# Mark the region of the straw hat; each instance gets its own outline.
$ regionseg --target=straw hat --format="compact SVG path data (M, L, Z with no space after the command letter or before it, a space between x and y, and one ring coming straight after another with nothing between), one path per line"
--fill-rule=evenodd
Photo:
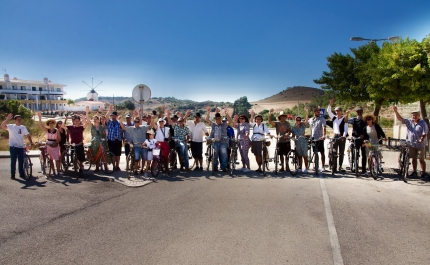
M287 117L289 116L286 114L282 111L281 111L278 116L278 120L280 120L280 117L284 116Z
M376 117L372 114L367 114L366 117L365 115L363 119L366 121L367 121L367 118L371 117L373 120L374 123L376 121Z
M154 134L156 133L152 130L154 129L151 129L146 132L149 134Z
M49 119L46 121L46 125L49 126L49 123L52 122L53 122L54 126L56 125L56 121L53 119Z

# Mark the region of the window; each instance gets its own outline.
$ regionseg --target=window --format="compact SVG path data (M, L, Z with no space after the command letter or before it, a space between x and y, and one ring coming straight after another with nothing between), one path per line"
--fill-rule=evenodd
M39 87L39 91L42 91L42 87Z
M2 86L3 85L0 85L0 89L3 89Z
M57 92L61 92L61 88L57 88L56 92L57 90Z
M45 100L45 96L39 96L40 101L41 100Z
M32 91L36 91L36 87L32 87Z
M26 90L26 87L25 86L21 86L21 90Z
M15 86L12 86L12 90L15 90Z

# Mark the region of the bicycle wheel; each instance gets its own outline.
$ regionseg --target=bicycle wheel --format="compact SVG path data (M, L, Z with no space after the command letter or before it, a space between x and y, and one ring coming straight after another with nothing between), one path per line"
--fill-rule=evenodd
M212 153L211 158L212 158L211 165L211 173L213 176L216 169L215 166L215 158L216 156L218 160L218 156L215 155L216 150L214 149L212 149Z
M134 153L130 152L130 153L126 158L126 175L129 180L134 172Z
M319 155L317 151L313 154L313 155L315 170L315 174L318 175L319 167Z
M28 181L29 180L31 179L32 175L32 163L30 157L26 155L24 158L23 165L24 172L23 179Z
M274 158L274 167L275 169L274 170L276 176L278 173L279 160L278 155L278 151L279 150L275 149Z
M350 168L350 170L353 174L354 172L354 160L355 162L354 157L354 150L351 144L348 149L348 160Z
M404 171L402 177L403 175L403 180L406 184L408 180L409 159L409 155L408 153L404 153L404 158L403 162L404 167Z
M172 149L169 154L169 161L170 167L172 170L176 168L177 168L177 158L176 160L177 154L175 149Z
M331 166L331 172L333 176L336 171L337 165L337 157L336 152L334 152L332 151L330 156Z
M230 176L233 176L233 172L235 168L235 161L236 163L235 153L236 151L235 150L231 150L231 153L229 161L229 166Z
M159 160L159 158L153 158L153 159L150 166L151 174L155 179L159 174L159 173L161 170L161 164Z
M70 154L66 151L64 154L63 158L62 159L62 163L63 171L66 172L69 170L70 162Z
M298 161L297 159L295 150L291 150L286 157L287 161L286 162L287 169L290 173L290 174L294 176L295 175L298 173L298 167L299 169Z
M401 176L403 176L404 172L404 157L405 153L406 152L402 151L399 153L398 164L398 174Z
M379 171L378 158L374 155L372 155L370 159L370 163L369 167L370 171L370 174L376 181L378 176Z
M49 155L46 155L46 162L45 173L47 176L51 174L51 160Z
M41 153L39 156L39 158L40 166L42 175L46 175L46 166L45 168L43 161L43 157Z
M109 174L113 173L114 165L116 162L116 157L112 152L108 151L106 151L104 155L100 158L101 160L101 164L100 164L102 168L105 173Z
M83 162L83 166L85 171L89 171L92 166L91 159L91 157L89 151L86 151L85 154L85 161Z
M207 149L206 160L206 170L209 171L211 165L213 153L212 155L212 148L210 144Z
M166 161L164 157L161 157L160 162L162 164L164 172L165 172L165 174L169 175L170 173L169 163Z
M359 173L359 149L355 148L354 157L354 161L355 173L357 177Z
M188 151L189 164L189 168L190 170L193 169L196 164L196 162L192 155L191 148L189 148Z

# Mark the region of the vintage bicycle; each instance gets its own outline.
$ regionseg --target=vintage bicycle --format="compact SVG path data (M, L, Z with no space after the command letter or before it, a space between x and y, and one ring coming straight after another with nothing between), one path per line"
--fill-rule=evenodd
M382 157L381 148L379 144L373 144L370 142L366 140L367 141L364 141L365 146L369 149L368 159L369 161L369 168L370 174L376 181L380 175L383 171L382 166ZM383 138L379 139L382 140L382 139Z
M239 140L234 138L233 139L229 139L229 147L227 147L231 150L229 160L229 168L230 176L233 176L233 173L235 169L237 163L238 154L237 149L238 151Z
M190 145L184 141L174 137L171 139L175 142L175 146L174 148L170 150L169 157L168 155L169 159L170 169L173 170L177 168L177 157L179 157L180 165L182 169L184 166L184 157L181 156L179 151L180 147L180 143L184 143L186 145L188 158L189 162L189 168L190 170L194 167L196 163L192 156Z
M334 145L337 141L341 140L342 137L332 137L334 138L327 137L328 141L329 139L328 147L329 155L328 153L329 161L329 169L331 170L331 174L334 175L334 174L337 170L337 161L338 155L337 151L334 147Z
M408 172L410 163L409 160L409 155L411 144L411 142L407 140L401 139L400 142L400 152L398 160L398 165L399 165L398 169L398 173L406 184L408 181Z
M86 159L83 164L84 166L84 170L88 171L91 169L92 165L96 165L98 164L101 169L106 173L109 174L113 173L114 169L114 165L116 162L116 157L111 151L105 150L104 145L106 139L102 138L100 142L98 150L96 154L92 154L92 149L90 148L91 144L86 144L84 145L85 149ZM92 142L96 139L94 138L90 141Z
M252 141L258 141L261 142L262 148L262 173L264 177L266 175L266 171L269 171L269 162L271 162L271 160L269 156L268 146L272 145L271 144L270 137L262 137L258 140L256 140L256 138L255 136L252 137Z
M24 174L22 177L23 179L27 181L31 179L32 175L32 167L33 165L31 160L28 154L31 146L33 144L29 143L31 144L26 144L23 149L23 164Z
M296 175L298 172L300 167L299 162L299 158L296 151L296 144L294 144L294 149L293 146L289 152L288 151L286 165L288 170L292 176ZM298 139L303 138L308 139L304 136L298 136L290 138L290 141L292 141L296 142ZM303 160L303 165L305 164Z
M40 151L39 160L42 172L42 173L45 177L49 179L51 172L54 168L54 162L51 158L47 151L47 143L45 142L39 141L35 144L37 144L38 148Z
M76 147L83 145L83 143L76 144L74 143L70 143L66 142L65 144L67 156L68 156L70 160L68 161L70 162L65 165L63 164L65 173L70 171L72 171L68 169L71 167L73 168L71 169L75 172L76 176L82 175L81 176L85 177L85 175L83 172L80 174L78 174L79 172L80 167L79 162L76 155Z
M308 140L308 156L309 168L311 163L315 164L314 165L314 171L317 176L321 171L319 168L319 158L320 152L318 149L318 145L315 143L317 142L321 140L322 140L322 138L318 139L313 138L315 137L310 137Z
M165 174L169 175L169 165L168 160L166 160L164 155L162 149L159 148L160 144L158 143L156 144L157 148L152 150L153 155L153 159L151 163L151 175L155 178L159 175L160 171L166 172L165 173Z
M349 164L350 168L350 171L356 175L357 177L359 174L359 158L360 156L359 151L359 147L357 147L356 141L362 138L358 137L353 137L351 136L348 140L350 143L347 149L348 159Z

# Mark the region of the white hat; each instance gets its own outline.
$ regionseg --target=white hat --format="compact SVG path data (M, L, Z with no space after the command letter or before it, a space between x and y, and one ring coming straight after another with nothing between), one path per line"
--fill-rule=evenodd
M164 122L166 121L162 118L160 118L159 117L158 122Z
M149 134L154 134L156 133L152 130L154 129L151 129L146 132Z

